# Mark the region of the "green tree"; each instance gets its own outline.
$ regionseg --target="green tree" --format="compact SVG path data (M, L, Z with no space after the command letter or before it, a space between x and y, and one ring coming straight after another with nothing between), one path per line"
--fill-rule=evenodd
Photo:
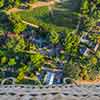
M50 36L50 40L52 44L56 45L59 41L59 35L56 31L52 30Z
M24 51L26 47L26 43L24 39L24 38L20 37L17 41L15 46L14 44L15 49L14 47L15 51L19 52L17 51Z
M39 71L41 71L41 68L44 66L42 66L44 62L44 56L39 53L35 54L30 56L31 61L34 66L34 70L35 69Z
M0 31L2 32L6 32L11 30L12 25L8 18L8 16L5 11L2 11L1 9L0 14Z
M64 72L64 77L67 77L75 79L79 79L81 77L79 75L81 71L80 66L79 64L71 64L67 63L67 65L66 63L63 70Z
M65 45L65 50L67 54L77 55L78 51L79 46L78 48L79 44L79 37L77 35L69 33L70 34L66 34Z
M4 6L4 0L0 0L0 8Z
M7 8L12 8L14 5L15 0L4 0L4 7Z
M15 58L10 58L8 62L9 67L10 66L14 66L16 63Z
M13 26L12 28L13 32L18 33L19 33L25 30L26 28L26 24L22 23L22 20L19 15L15 14L13 14L9 16L9 19Z

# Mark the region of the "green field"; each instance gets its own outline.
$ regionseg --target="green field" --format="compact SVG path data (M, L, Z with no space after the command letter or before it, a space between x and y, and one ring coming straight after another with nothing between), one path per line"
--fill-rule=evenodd
M54 30L57 32L64 31L62 30L67 30L66 24L65 26L61 25L58 24L61 23L62 23L62 20L56 19L58 18L55 19L55 16L51 16L49 11L48 7L41 7L39 8L35 8L37 9L30 10L19 12L17 13L21 16L22 20L23 20L28 22L32 24L39 25L37 26L42 26L44 28L49 31ZM59 22L55 20L59 20L61 22ZM62 17L63 20L65 19ZM63 23L64 22L66 21L63 21Z

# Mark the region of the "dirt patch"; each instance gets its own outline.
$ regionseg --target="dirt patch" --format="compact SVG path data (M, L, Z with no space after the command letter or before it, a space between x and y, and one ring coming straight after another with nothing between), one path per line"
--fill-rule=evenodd
M94 84L100 84L100 79L95 79L97 80L76 80L75 82L78 84L91 84L89 85Z
M55 4L55 2L53 1L50 1L46 2L38 2L31 4L28 5L31 6L31 9L37 8L37 7L50 6ZM10 9L6 12L9 14L14 13L25 10L26 9L13 8Z
M16 8L12 8L7 11L8 14L13 13L19 12L20 11L24 11L21 9Z
M35 8L45 6L49 6L54 4L56 2L52 1L48 1L50 2L37 2L32 4L28 4L33 8Z

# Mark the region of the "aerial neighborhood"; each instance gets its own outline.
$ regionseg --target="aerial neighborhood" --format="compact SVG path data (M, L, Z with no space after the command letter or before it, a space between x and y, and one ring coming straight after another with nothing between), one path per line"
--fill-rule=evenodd
M59 84L63 84L66 77L76 80L96 80L100 74L100 17L100 0L43 0L0 0L0 82L5 79L14 78L17 84L26 84L41 85L39 84L46 85ZM4 84L8 84L11 82L9 81Z

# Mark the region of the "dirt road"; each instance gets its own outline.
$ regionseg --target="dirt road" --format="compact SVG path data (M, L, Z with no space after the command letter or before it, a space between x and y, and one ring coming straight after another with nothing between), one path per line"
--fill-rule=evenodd
M32 3L34 4L29 4L29 5L31 8L32 9L45 6L50 6L55 4L55 1L42 2L38 1L40 2ZM24 10L26 9L13 8L10 9L6 12L9 14L19 12Z

